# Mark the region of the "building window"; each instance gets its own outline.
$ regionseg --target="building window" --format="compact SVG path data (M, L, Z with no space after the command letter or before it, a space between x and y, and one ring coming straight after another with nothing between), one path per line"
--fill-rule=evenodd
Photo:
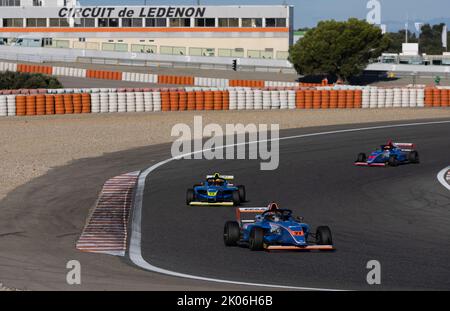
M219 27L239 27L239 19L237 18L219 18Z
M286 27L286 19L284 18L266 18L266 27Z
M215 18L196 18L195 21L195 26L198 27L215 27Z
M251 28L258 28L262 27L262 18L243 18L242 21L242 27Z
M95 27L95 19L93 18L76 18L75 20L74 27L88 27L92 28Z
M67 19L65 18L50 18L49 21L49 26L52 27L69 27L69 23Z
M42 1L40 0L33 0L33 6L42 6Z
M26 21L26 27L47 27L47 20L44 18L27 18Z
M145 27L166 27L167 25L167 20L164 18L146 18L145 25Z
M141 18L123 18L122 21L122 27L141 27L143 26L143 22Z
M118 27L119 25L119 19L115 18L99 18L98 21L98 27Z
M20 0L0 0L0 6L7 7L14 7L21 6Z
M21 18L4 18L3 21L3 27L23 27L23 19Z
M170 18L169 25L171 27L190 27L190 19L188 18Z

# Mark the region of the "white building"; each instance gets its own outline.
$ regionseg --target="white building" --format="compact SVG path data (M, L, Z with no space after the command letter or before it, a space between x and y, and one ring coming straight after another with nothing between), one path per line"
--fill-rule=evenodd
M52 47L145 53L154 53L180 55L204 56L243 57L273 59L287 59L289 46L293 44L293 7L285 5L265 6L111 6L82 6L70 0L0 0L0 37L9 43L18 38L30 38L41 39L43 45Z

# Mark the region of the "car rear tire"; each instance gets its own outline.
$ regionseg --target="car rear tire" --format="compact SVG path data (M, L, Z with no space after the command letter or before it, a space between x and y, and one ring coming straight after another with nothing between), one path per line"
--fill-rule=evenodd
M388 162L389 166L396 167L400 164L399 163L396 157L394 156L390 156Z
M238 186L237 186L239 194L240 201L242 202L246 202L246 191L245 186L241 185L240 185Z
M236 246L240 238L240 228L238 222L234 221L229 221L225 223L224 232L224 237L223 235L225 246Z
M411 152L410 152L408 156L408 160L412 163L416 164L420 163L419 155L417 151L413 151Z
M365 162L367 161L367 157L365 153L359 153L357 158L357 162Z
M320 245L331 245L333 244L332 239L331 231L329 227L327 226L319 226L316 231L316 236L317 244Z
M249 246L250 250L255 251L260 251L264 249L264 231L261 227L256 227L251 230L249 240Z
M233 191L232 196L233 204L234 206L238 206L240 203L240 198L239 191Z
M186 195L186 204L189 205L190 205L191 202L194 201L195 197L194 190L192 189L188 189Z

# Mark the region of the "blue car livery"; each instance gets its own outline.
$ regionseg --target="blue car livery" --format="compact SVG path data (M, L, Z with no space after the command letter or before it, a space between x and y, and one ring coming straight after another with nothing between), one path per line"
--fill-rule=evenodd
M206 181L203 183L194 185L193 188L187 190L186 199L187 205L194 206L236 206L245 201L246 199L245 187L241 185L235 185L230 182L234 180L234 176L215 174L206 176Z
M236 210L237 216L237 221L229 221L225 224L224 231L224 242L226 246L247 246L252 250L265 250L269 251L280 250L302 250L307 251L314 250L327 251L334 250L330 228L326 226L319 226L313 234L309 225L303 222L302 218L292 216L292 211L287 209L280 209L273 207L263 208L239 208ZM242 219L251 214L256 216L249 219Z
M373 152L367 157L365 153L361 153L359 154L355 163L356 166L377 166L382 167L391 166L395 167L401 164L414 163L420 163L419 154L416 149L415 145L411 143L393 143L390 141L385 145L381 145L380 148Z

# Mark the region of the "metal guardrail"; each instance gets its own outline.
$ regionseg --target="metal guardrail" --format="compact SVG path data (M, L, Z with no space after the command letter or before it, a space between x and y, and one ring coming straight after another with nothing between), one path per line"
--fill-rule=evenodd
M25 61L42 63L45 62L78 62L96 64L143 66L173 68L210 69L227 70L231 70L232 62L234 58L220 57L205 57L189 56L167 55L101 51L70 49L44 48L12 47L10 46L0 46L0 58L16 61ZM256 72L296 73L294 69L288 61L279 60L257 59L250 59L244 58L238 60L239 71Z
M167 68L191 69L216 70L233 70L231 65L208 63L188 62L160 62L140 60L113 59L109 58L101 58L97 57L93 58L87 57L77 57L76 61L80 63L90 64L113 65L136 66ZM294 74L296 73L294 69L254 66L238 66L239 71L248 72L268 72L279 73Z

